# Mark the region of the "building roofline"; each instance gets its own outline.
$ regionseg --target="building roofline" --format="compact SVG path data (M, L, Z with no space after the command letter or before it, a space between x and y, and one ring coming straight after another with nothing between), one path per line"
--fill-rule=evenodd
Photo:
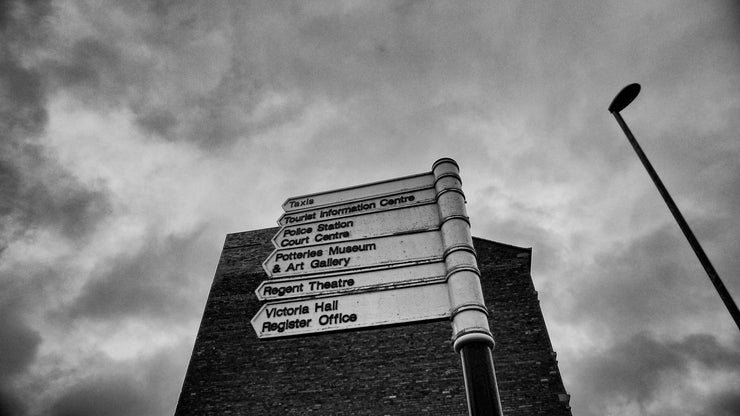
M481 240L490 243L497 245L516 249L523 250L531 252L532 251L532 247L523 247L505 243L484 238L475 236L473 236L473 239Z

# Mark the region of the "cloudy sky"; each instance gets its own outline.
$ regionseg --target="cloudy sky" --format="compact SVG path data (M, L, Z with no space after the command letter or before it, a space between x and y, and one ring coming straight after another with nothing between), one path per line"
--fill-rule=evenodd
M0 415L172 415L225 234L274 226L283 200L291 196L428 171L438 157L453 157L460 164L474 236L533 248L532 274L575 416L616 415L740 415L740 333L607 107L616 93L628 83L639 82L644 90L623 113L736 300L740 297L740 10L733 1L588 1L508 2L338 1L281 2L207 1L5 1L0 6Z

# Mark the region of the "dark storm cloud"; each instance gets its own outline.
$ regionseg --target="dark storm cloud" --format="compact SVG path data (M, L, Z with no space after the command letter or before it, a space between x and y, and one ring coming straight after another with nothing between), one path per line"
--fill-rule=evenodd
M677 226L666 217L663 225L634 240L612 246L596 256L594 264L583 271L589 278L575 289L574 303L560 309L556 314L565 314L572 320L591 325L599 330L637 332L657 327L679 325L682 320L702 317L708 318L724 312L722 305L703 271ZM724 262L724 257L714 257L717 263ZM721 253L728 258L732 258L734 253Z
M0 251L15 236L40 227L48 227L58 230L66 237L79 238L89 233L109 209L108 198L104 191L89 188L80 183L61 166L45 153L39 138L46 126L48 116L46 108L47 95L44 74L36 68L21 65L21 54L37 47L44 32L44 21L51 9L47 2L5 2L2 16L4 40L0 56L0 134L0 230Z
M4 93L0 99L0 122L3 128L3 144L7 145L12 140L19 136L36 135L40 133L46 122L48 117L45 107L45 92L40 74L34 70L22 67L16 59L6 49L0 57L0 89Z
M29 328L9 305L5 305L0 308L0 314L3 318L3 324L0 328L0 382L5 379L24 370L27 365L32 361L35 356L41 340L39 333Z
M109 210L108 197L104 191L86 187L44 149L43 136L48 121L47 100L47 84L43 71L26 58L43 46L47 32L47 19L52 10L49 1L3 1L0 8L0 262L7 260L5 249L18 241L29 242L38 230L52 230L64 238L77 241L88 235ZM55 282L60 264L42 276L27 268L20 270L4 267L0 280L0 398L0 415L24 415L29 404L17 389L16 378L25 374L36 356L43 337L22 318L32 307L33 301L43 301L46 283Z
M55 87L72 91L85 101L125 106L131 110L144 130L172 140L188 140L207 145L231 142L240 136L248 136L263 127L266 120L271 124L282 123L301 115L301 111L284 111L276 118L250 120L249 116L271 92L294 94L299 104L310 104L323 97L341 101L356 96L365 97L365 103L353 111L372 111L384 119L393 114L432 101L438 90L427 86L461 82L463 87L477 82L486 87L496 86L498 97L522 97L511 85L521 58L512 50L504 56L482 53L495 38L486 33L493 21L508 29L514 28L499 16L480 7L462 8L410 3L401 7L372 5L348 12L326 7L300 4L285 7L271 3L206 6L194 3L171 5L157 2L149 6L109 4L138 24L136 32L122 29L110 18L113 14L86 9L92 27L101 29L95 37L79 39L72 45L61 45L61 52L46 62L46 70ZM424 118L436 120L432 113Z
M690 374L695 368L727 371L736 379L740 376L740 339L736 338L734 345L721 345L714 336L705 334L693 334L679 341L661 341L648 333L642 332L622 341L596 355L582 357L582 365L577 368L578 374L574 379L579 386L574 386L584 395L590 395L606 399L599 405L604 407L604 402L618 402L625 399L634 399L643 410L666 389L682 389L687 387L674 380L691 380ZM701 409L693 414L738 414L728 412L737 411L740 394L734 386L721 386L715 394L704 398L702 402L692 404ZM598 408L585 409L594 414L599 414ZM663 414L667 409L662 409L661 413L649 414ZM713 409L721 413L713 413Z
M109 361L98 362L91 370L92 374L65 391L55 400L44 414L52 416L126 416L159 415L171 413L175 406L177 395L184 372L180 362L183 357L187 357L191 347L190 343L184 343L171 347L167 347L148 357L134 361L121 362Z
M595 345L618 343L589 357L587 352L575 355L578 364L564 369L571 391L580 393L574 397L574 409L587 407L583 413L597 415L608 405L624 405L632 401L640 406L641 414L662 415L671 413L666 391L692 391L691 383L705 384L721 373L731 374L730 380L740 378L740 338L734 336L734 345L721 344L710 332L736 329L718 296L678 228L667 212L659 208L662 220L653 220L654 229L634 231L639 237L606 247L593 260L592 264L574 273L581 273L586 277L570 288L569 298L550 310L552 316L579 326L579 333L600 334L602 339L592 338ZM706 247L714 248L708 253L719 270L730 270L740 252L740 247L735 240L736 230L720 220L707 218L692 224ZM700 409L695 414L737 414L738 392L724 385L725 390L684 398ZM666 334L669 328L679 328L668 332L684 331L682 335L661 338L654 334ZM695 375L697 366L707 375L705 380ZM684 386L675 380L686 380ZM658 403L662 410L654 410Z
M713 394L710 400L710 404L704 414L716 416L735 416L740 414L740 395L735 390L731 390Z
M24 405L21 400L10 393L5 391L1 385L0 388L0 415L7 416L18 416L26 414L26 409Z
M165 2L124 3L112 2L104 7L94 8L83 5L59 5L77 7L94 33L66 43L54 43L54 52L40 64L52 90L71 93L84 104L100 107L130 110L139 126L145 133L174 141L193 141L205 147L233 142L244 128L240 119L258 101L252 96L253 84L243 79L244 73L231 65L229 32L233 24L225 5L202 5L194 2L171 5ZM122 22L136 22L133 26Z
M41 340L40 334L25 323L19 309L19 303L4 299L8 294L5 286L0 280L0 288L3 294L3 301L0 305L0 315L2 319L0 326L0 415L7 416L23 415L25 406L15 390L12 382L13 376L24 372L33 361L36 356Z
M162 137L171 137L171 132L177 123L177 117L172 113L166 110L153 110L147 113L139 114L136 119L137 123L145 130L156 134Z
M13 48L19 43L29 44L35 42L38 38L43 36L43 26L45 20L51 12L51 0L5 0L0 3L0 29L4 38L8 43L3 46Z
M111 45L104 44L98 40L90 38L84 38L74 43L70 48L69 53L65 55L66 62L48 62L46 70L54 81L65 88L84 90L84 95L93 95L105 92L110 96L122 92L126 86L120 72L122 63L119 52ZM114 87L113 91L109 90Z
M184 3L153 2L133 4L112 3L101 9L116 8L117 14L83 8L91 27L100 30L95 36L82 38L69 45L61 45L59 54L45 64L49 77L57 87L75 92L82 100L130 108L143 131L174 141L193 141L205 147L217 147L302 116L302 107L326 98L339 104L359 97L346 112L348 125L358 125L357 132L367 138L438 136L451 109L488 117L491 112L505 117L511 110L529 116L546 131L554 127L541 121L560 118L572 110L560 103L565 92L571 91L578 81L571 67L587 63L586 36L576 36L571 27L591 21L591 33L606 13L581 4L576 14L555 5L542 10L523 6L502 6L495 11L476 3L464 8L438 3L368 4L353 8L328 7L319 3L285 5L273 3L203 5L196 2ZM275 111L279 114L249 119L272 92L291 94L290 103ZM473 87L482 103L469 106L468 100L445 97L448 93ZM126 29L110 17L122 15L136 23L136 31ZM598 138L578 144L577 149L604 148ZM537 117L543 111L554 112L556 117ZM411 122L412 128L386 131ZM346 125L341 125L337 135L346 134ZM566 61L563 56L574 56L575 62ZM388 140L374 140L385 145Z
M56 416L85 416L106 415L110 416L139 415L147 414L151 411L139 403L145 392L130 378L119 376L113 376L107 379L95 379L76 386L67 391L63 397L57 401L51 410L50 414Z
M5 147L5 152L0 158L0 194L2 198L0 205L0 232L4 233L3 240L12 239L41 228L55 230L68 239L78 240L87 236L95 229L97 225L111 210L109 196L106 191L85 186L54 161L42 154L38 145L24 144L11 148Z
M66 314L73 319L84 318L103 320L116 319L132 316L158 320L165 320L189 315L187 308L193 295L189 289L192 283L188 279L202 262L200 257L204 251L211 252L204 247L210 243L201 239L201 229L189 234L159 239L153 236L138 251L124 253L119 257L101 264L91 272L91 278L82 289L80 294L67 308ZM205 275L211 271L204 271Z

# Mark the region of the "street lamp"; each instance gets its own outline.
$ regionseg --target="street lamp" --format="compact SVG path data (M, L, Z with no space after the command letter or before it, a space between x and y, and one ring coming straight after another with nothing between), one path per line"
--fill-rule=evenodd
M714 286L738 327L740 330L740 311L709 260L698 241L654 169L619 113L633 101L639 93L641 88L639 84L633 83L623 88L613 100L608 109L616 119L650 176L688 241L704 268Z

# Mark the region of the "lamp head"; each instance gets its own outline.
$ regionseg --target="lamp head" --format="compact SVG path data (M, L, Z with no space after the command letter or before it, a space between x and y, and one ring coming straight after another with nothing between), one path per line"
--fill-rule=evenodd
M621 90L615 97L610 105L608 109L610 113L619 112L629 105L637 96L639 93L641 88L639 84L635 83L628 85Z

